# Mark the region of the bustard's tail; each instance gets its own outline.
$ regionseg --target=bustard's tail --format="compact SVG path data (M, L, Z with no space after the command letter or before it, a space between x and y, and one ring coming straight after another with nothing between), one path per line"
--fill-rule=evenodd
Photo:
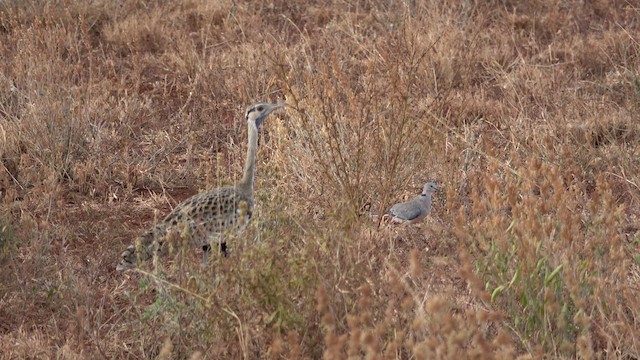
M128 246L126 250L122 252L120 260L116 268L117 272L136 267L137 263L150 259L161 250L166 233L166 229L162 224L158 224L145 232L142 236L138 237L134 243Z

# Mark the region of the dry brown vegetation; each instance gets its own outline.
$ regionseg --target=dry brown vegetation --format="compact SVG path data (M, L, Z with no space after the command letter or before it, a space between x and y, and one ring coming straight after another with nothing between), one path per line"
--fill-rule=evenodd
M209 1L99 0L23 1L0 1L0 252L0 352L3 358L238 358L337 359L514 358L639 358L640 352L640 9L636 1L491 0L487 1ZM241 115L246 104L286 99L289 108L268 118L260 137L255 218L245 235L230 240L231 257L214 259L207 269L199 268L199 252L185 249L123 274L114 271L119 254L134 238L183 199L201 190L239 180L245 152L246 127ZM414 195L432 178L445 190L435 196L433 213L423 225L411 227L381 227L367 214Z

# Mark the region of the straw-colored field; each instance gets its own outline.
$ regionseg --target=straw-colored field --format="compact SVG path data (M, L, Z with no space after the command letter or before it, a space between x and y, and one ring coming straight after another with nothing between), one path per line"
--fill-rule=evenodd
M305 1L7 0L0 2L0 332L0 359L186 359L321 359L602 358L639 359L640 350L640 4L629 0ZM115 272L121 251L184 199L201 191L236 182L242 177L247 137L244 107L258 101L287 101L287 108L271 114L260 132L252 223L241 236L229 235L230 257L212 256L207 268L200 267L201 250L183 246L127 272ZM430 216L420 224L405 226L380 225L374 216L397 202L415 197L430 179L439 184Z

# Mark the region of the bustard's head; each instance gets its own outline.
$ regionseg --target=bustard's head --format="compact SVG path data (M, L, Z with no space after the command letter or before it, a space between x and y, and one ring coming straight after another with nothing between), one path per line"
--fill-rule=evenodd
M255 125L256 128L259 129L262 123L270 113L279 108L283 107L286 104L282 102L274 104L266 103L257 103L247 107L245 114L245 118L248 123Z
M436 190L437 192L438 188L435 182L429 182L425 184L423 188L422 195L433 194Z

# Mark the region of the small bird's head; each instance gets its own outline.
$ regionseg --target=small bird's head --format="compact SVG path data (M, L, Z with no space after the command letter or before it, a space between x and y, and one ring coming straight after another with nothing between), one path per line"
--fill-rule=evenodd
M431 194L438 190L438 188L435 182L432 181L425 184L423 190L422 194L425 195L429 193L431 193Z
M248 123L255 125L256 128L259 129L262 123L270 113L277 109L285 106L285 103L281 102L281 103L272 104L268 103L256 103L246 108L245 117Z

